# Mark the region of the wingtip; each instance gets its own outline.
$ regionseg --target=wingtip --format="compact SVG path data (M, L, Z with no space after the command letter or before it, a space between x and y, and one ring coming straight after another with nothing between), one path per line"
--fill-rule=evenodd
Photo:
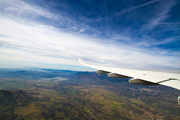
M80 58L78 58L78 61L82 64L86 62Z

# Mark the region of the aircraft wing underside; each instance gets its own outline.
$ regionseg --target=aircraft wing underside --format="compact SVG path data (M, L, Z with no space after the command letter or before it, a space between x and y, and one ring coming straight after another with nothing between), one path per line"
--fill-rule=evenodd
M159 84L167 86L180 90L180 74L172 73L159 72L149 71L139 70L129 69L115 68L111 67L107 67L92 65L87 63L81 59L79 57L79 62L84 65L98 70L97 73L99 73L103 74L108 73L109 78L110 77L121 78L130 78L129 82L132 83L136 84L149 85L157 85Z

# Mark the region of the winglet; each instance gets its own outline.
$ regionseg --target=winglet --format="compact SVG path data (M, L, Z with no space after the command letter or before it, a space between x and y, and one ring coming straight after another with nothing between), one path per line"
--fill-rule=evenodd
M92 68L97 69L95 66L87 63L83 60L80 58L78 58L78 61L82 64L84 65Z
M78 58L78 60L81 64L85 64L86 62L80 58Z

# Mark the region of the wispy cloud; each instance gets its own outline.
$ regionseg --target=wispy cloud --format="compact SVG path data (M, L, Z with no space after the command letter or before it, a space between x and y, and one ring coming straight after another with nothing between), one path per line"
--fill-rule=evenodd
M148 5L161 1L162 0L152 0L152 1L138 5L139 6L133 6L129 8L125 9L124 9L109 16L101 18L99 18L95 21L103 20L101 19L106 19L110 18L114 16L118 16L123 14L128 13L134 10Z
M161 1L159 0L153 0L151 1L146 3L136 6L131 7L123 10L112 15L112 16L116 16L124 14L136 9L139 8L152 4L153 3Z
M28 17L29 19L33 19L37 16L41 16L45 18L56 20L58 20L60 16L55 15L44 9L43 9L40 7L33 5L28 4L19 0L10 1L6 0L5 1L1 1L0 4L1 2L1 8L3 8L4 13L9 15L9 17L13 15L13 16L20 17L25 17L23 18Z
M148 24L143 27L145 27L149 29L153 29L157 27L159 25L164 24L165 26L164 22L165 24L164 20L165 20L170 17L169 16L168 14L174 5L177 5L174 3L177 3L173 0L171 1L167 0L163 0L165 1L161 1L159 5L158 10L157 8L154 12L153 10L153 14L154 14L152 18L150 18L150 20ZM174 22L176 23L170 23L172 24L176 24L179 22Z
M168 44L179 40L180 38L180 36L172 37L165 38L162 40L157 40L146 35L143 35L141 40L142 41L136 44L138 46L148 46L146 47L151 46L155 46L159 45Z

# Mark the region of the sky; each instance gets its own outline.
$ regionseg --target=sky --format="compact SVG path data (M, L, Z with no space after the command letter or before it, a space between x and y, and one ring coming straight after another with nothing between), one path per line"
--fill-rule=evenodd
M116 67L139 69L180 69L180 1L178 0L30 0L0 0L0 68L43 68L81 70L93 70L83 66L78 62L78 58L81 58L90 63Z

